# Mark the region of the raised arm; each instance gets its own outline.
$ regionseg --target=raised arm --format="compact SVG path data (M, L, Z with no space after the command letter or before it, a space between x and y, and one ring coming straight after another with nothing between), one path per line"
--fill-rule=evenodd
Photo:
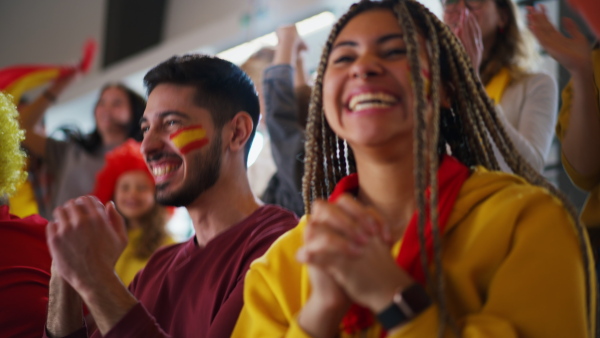
M600 76L600 69L594 69L592 57L592 51L587 40L571 19L564 19L564 24L570 37L561 34L548 20L544 8L538 9L529 6L528 11L529 27L545 50L563 66L568 70L571 76L571 82L566 90L572 92L572 98L570 105L562 103L561 116L570 113L568 122L561 126L567 130L557 136L562 139L562 150L564 155L574 169L583 176L590 176L597 175L600 171L600 156L590 156L596 153L600 146L600 104L598 95ZM600 59L595 67L600 68ZM594 79L595 71L599 75Z
M271 140L271 147L273 158L277 168L276 175L279 183L275 192L270 183L263 197L265 202L279 204L293 211L298 215L303 214L303 205L301 193L301 182L303 171L303 163L301 159L304 147L304 129L299 120L299 108L294 89L294 83L301 83L307 80L303 77L299 79L299 74L304 72L300 69L293 70L294 65L302 64L301 58L299 54L305 47L296 30L295 26L284 26L277 30L279 42L276 48L273 65L266 70L263 79L263 87L265 102L267 127Z
M25 131L26 138L23 142L23 145L36 156L43 158L45 157L46 141L46 136L36 133L34 129L39 120L42 118L46 111L56 100L66 88L73 81L77 75L76 73L72 73L56 80L55 82L32 102L21 109L20 110L20 120L21 126Z

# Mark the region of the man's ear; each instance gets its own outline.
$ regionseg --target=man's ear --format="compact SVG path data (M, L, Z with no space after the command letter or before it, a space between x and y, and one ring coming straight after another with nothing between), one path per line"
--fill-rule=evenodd
M249 139L253 129L253 122L251 117L248 113L244 111L239 111L233 118L229 123L230 128L230 132L227 137L228 137L229 144L228 148L232 151L240 151L244 152L245 146Z

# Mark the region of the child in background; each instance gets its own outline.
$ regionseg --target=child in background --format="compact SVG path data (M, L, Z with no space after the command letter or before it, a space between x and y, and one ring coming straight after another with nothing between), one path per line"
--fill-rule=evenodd
M93 194L104 204L112 200L126 222L129 242L116 264L115 271L126 286L134 279L138 271L144 267L151 256L159 247L175 243L173 239L169 236L165 228L167 221L167 209L156 202L154 181L140 153L140 144L133 140L129 140L106 155L106 165L97 175L96 186Z

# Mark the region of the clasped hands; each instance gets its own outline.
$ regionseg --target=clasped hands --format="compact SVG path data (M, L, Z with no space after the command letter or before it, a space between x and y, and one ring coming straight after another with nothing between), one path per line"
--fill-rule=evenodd
M311 284L311 298L317 298L324 308L344 312L352 302L369 308L374 312L379 312L389 305L395 292L400 288L408 287L414 282L410 276L396 264L390 253L391 248L396 239L392 238L390 229L375 210L364 206L347 194L344 194L334 202L317 201L312 204L312 212L305 228L304 245L297 253L297 260L308 265Z
M53 258L53 273L57 273L83 297L85 293L101 284L103 278L109 276L114 278L114 265L127 244L127 236L124 221L117 211L112 202L104 206L97 198L90 196L84 196L67 202L54 210L54 220L47 225L47 241L50 252Z

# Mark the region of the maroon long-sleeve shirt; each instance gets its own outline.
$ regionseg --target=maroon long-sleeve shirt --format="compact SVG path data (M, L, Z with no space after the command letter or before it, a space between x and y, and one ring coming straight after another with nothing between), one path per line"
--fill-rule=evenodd
M260 208L247 218L214 238L203 248L198 247L194 237L186 242L161 249L153 255L144 269L139 272L128 288L140 302L104 337L229 337L235 325L243 304L243 285L245 275L251 262L262 255L276 238L295 226L298 221L294 214L277 206L267 205ZM68 337L86 337L85 329L81 329ZM95 332L92 337L101 337L100 332Z

